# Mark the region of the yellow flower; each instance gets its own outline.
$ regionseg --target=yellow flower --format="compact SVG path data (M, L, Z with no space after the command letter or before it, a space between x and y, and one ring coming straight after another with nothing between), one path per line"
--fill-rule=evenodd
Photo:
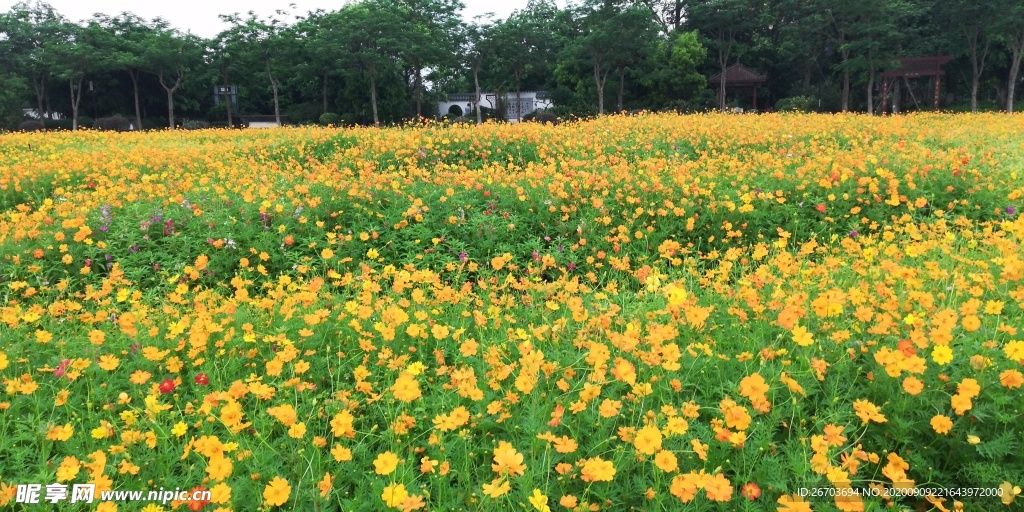
M634 441L634 445L639 453L646 455L652 455L661 449L662 443L662 435L659 429L652 425L646 425L637 432Z
M524 456L516 451L512 445L502 440L493 451L493 459L492 470L500 475L515 476L523 475L527 466L523 465Z
M398 378L391 389L396 399L405 402L410 402L420 397L421 393L418 383L413 376L407 373L403 372Z
M287 480L279 477L274 477L268 484L263 492L263 496L266 504L270 506L280 506L286 503L290 497L291 488Z
M387 506L393 508L399 508L408 499L409 495L404 485L392 483L385 488L381 496L382 499Z
M861 419L864 424L868 424L871 420L878 423L883 423L887 421L884 415L881 414L881 409L869 401L860 399L854 401L853 407L857 416Z
M606 461L597 456L586 460L581 471L581 479L585 482L603 481L608 482L612 481L616 473L616 469L611 461Z
M120 359L110 354L105 355L101 356L98 365L100 368L106 371L112 371L116 369L119 365Z
M393 472L397 467L399 460L395 454L387 450L386 452L379 454L374 461L375 473L381 475L387 475Z
M303 438L306 432L306 427L304 422L299 422L294 424L289 428L288 433L289 436L294 439L299 439Z
M350 461L352 458L351 450L347 448L343 447L339 444L337 444L332 448L331 453L332 455L337 462L341 462Z
M792 333L793 341L797 344L802 347L810 346L814 342L812 334L808 332L806 328L802 326L797 326L790 332Z
M671 452L667 450L662 450L655 455L654 462L658 468L665 472L670 472L674 471L678 468L676 456Z
M1003 504L1008 506L1012 504L1017 496L1021 494L1022 491L1020 486L1015 486L1008 481L1004 481L999 487L1001 491L1001 501Z
M64 458L57 470L57 482L69 482L75 479L80 470L81 464L79 460L73 456L69 456Z
M937 345L932 350L932 358L939 366L945 365L952 361L953 357L953 353L951 348L945 345Z
M509 482L502 478L493 480L490 484L484 484L482 486L484 494L492 498L497 498L509 492L511 488Z
M228 478L233 473L233 464L231 460L221 454L217 454L209 460L206 470L209 477L213 480L218 481L222 481Z
M172 429L171 433L177 437L182 437L187 433L188 429L188 425L186 423L178 421Z
M70 423L64 424L66 425L53 427L48 432L46 438L48 440L66 441L71 438L74 433L74 428Z
M530 504L534 507L534 509L540 512L550 512L550 508L548 505L548 497L541 492L541 490L534 488L532 494L528 500Z

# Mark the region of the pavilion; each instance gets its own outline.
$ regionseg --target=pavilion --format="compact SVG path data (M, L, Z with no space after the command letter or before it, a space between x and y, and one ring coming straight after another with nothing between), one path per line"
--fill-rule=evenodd
M718 94L719 106L724 105L725 99L725 95L728 90L750 91L753 109L757 110L757 88L768 80L766 77L755 72L737 62L725 69L725 86L723 91L721 79L722 73L717 73L709 79L709 83L718 89Z

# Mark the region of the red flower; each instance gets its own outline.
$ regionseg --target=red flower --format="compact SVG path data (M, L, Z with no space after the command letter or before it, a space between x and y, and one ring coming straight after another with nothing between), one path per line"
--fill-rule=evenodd
M485 197L490 197L491 193L490 191L485 191L484 194Z
M748 499L748 500L753 501L761 496L761 491L759 487L756 483L750 482L742 487L740 494Z
M825 203L820 203L815 206L815 208L819 213L824 214L826 211L826 207Z
M210 379L206 373L201 373L196 375L194 379L196 384L203 386L210 384Z
M159 388L160 391L165 394L173 392L176 387L175 381L171 379L165 379L160 383Z
M191 511L199 511L206 507L211 502L208 500L199 498L207 495L204 493L209 490L203 486L197 486L192 488L189 497L194 499L188 501L188 509Z

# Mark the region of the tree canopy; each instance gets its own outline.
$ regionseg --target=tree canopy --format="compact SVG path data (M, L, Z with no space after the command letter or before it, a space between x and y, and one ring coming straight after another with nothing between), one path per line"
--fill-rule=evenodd
M499 93L516 119L523 92L545 90L554 101L555 115L582 116L637 109L689 111L752 106L745 95L706 79L739 62L768 79L756 90L762 106L801 105L823 111L860 111L878 113L887 101L901 110L930 107L936 78L883 80L883 72L897 68L900 57L952 56L938 82L943 108L1013 110L1021 79L1020 63L1024 54L1024 1L974 0L579 0L563 7L549 0L534 0L504 19L463 20L460 0L360 0L336 9L299 14L281 10L271 17L225 13L229 27L214 37L202 39L158 19L148 20L130 13L98 14L87 20L70 21L42 0L21 1L0 15L0 126L14 127L28 115L71 130L90 118L121 114L144 128L235 124L240 114L268 114L294 122L317 122L322 116L345 123L384 124L444 115L434 106L449 93ZM237 85L237 95L230 102L212 92L217 85ZM478 110L464 114L479 121L486 117Z

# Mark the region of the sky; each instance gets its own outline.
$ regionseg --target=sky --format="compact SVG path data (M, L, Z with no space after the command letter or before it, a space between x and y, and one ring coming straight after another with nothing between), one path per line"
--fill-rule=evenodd
M321 0L171 0L167 1L109 0L45 0L65 17L73 21L88 19L97 11L111 16L127 10L146 19L162 17L175 27L202 37L210 38L228 27L218 18L219 14L244 14L251 10L263 17L271 15L280 9L290 10L293 14L303 15L316 9L335 10L348 3L344 0L325 1ZM507 17L512 11L525 7L528 0L462 0L466 7L462 13L464 19L470 22L475 16L493 12L499 20ZM18 0L0 0L0 12L9 10ZM564 1L559 1L558 5L564 5ZM289 8L290 3L294 5L293 9Z

